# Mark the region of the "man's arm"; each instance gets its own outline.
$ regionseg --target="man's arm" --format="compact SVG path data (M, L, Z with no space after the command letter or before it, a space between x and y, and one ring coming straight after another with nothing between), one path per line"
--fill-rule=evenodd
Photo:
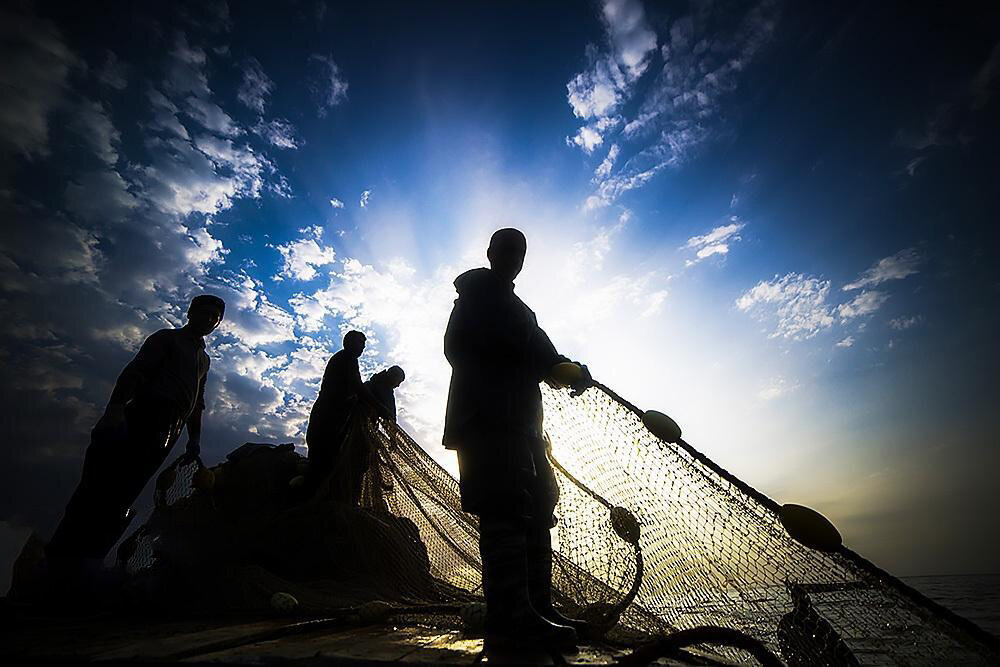
M165 339L157 332L147 337L134 358L124 367L117 380L105 411L95 428L100 429L117 427L123 420L125 405L134 398L139 388L148 381L150 376L158 371L165 357L167 348Z
M532 359L537 363L541 379L547 379L553 367L558 363L567 362L575 363L581 367L582 375L579 381L571 386L571 396L578 396L594 383L586 365L574 361L565 356L558 353L545 331L536 325L536 330L532 340Z
M198 396L193 410L186 423L188 438L185 455L189 459L193 459L200 455L200 444L202 416L205 409L204 395L207 379L207 371L199 383Z
M358 383L355 388L356 394L360 400L371 406L379 415L388 420L394 421L394 417L390 414L388 409L372 392L367 383L361 382L359 371L357 377Z

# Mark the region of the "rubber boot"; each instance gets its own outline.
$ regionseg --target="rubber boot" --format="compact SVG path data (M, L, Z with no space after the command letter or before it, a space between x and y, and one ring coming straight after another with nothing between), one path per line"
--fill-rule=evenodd
M483 518L481 522L480 548L483 564L483 586L487 608L484 647L486 651L526 648L543 648L561 651L573 651L576 647L576 632L572 628L553 623L542 616L531 606L528 595L526 563L526 536L522 521Z
M551 594L552 582L552 559L551 536L547 526L535 525L529 527L527 538L527 573L529 600L533 608L548 621L563 626L570 627L582 635L588 629L588 625L584 620L570 618L559 612L552 604Z

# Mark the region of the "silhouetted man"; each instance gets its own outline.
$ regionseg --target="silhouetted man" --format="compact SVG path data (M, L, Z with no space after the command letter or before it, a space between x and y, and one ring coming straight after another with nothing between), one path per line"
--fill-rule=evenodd
M374 397L368 387L362 383L358 362L366 343L366 336L360 331L350 331L343 337L343 348L332 356L325 370L319 394L311 411L306 436L309 464L306 483L307 492L313 493L331 475L343 450L343 444L350 435L351 420L352 414L359 400L375 409L380 415L389 418L388 411ZM336 498L346 500L350 497L350 491L339 486L333 490Z
M392 421L396 421L396 406L394 394L394 390L399 387L405 379L405 374L401 366L395 365L387 369L374 374L365 384L374 397L385 409Z
M120 373L104 414L94 428L86 454L80 483L69 502L64 516L47 548L50 569L57 574L70 574L86 561L101 560L124 532L130 520L129 507L169 453L186 424L188 433L186 452L192 459L200 453L201 418L205 408L204 395L210 360L205 351L204 337L216 329L224 316L225 302L216 296L202 294L191 301L187 314L187 322L181 329L161 329L147 338L134 358Z
M462 509L480 516L480 548L483 566L483 587L487 606L486 647L527 643L559 648L572 646L577 636L570 621L551 607L551 530L558 489L546 455L542 427L542 403L539 383L548 376L554 364L569 360L558 354L531 310L514 294L513 280L521 270L526 252L526 239L518 229L501 229L492 236L487 254L491 266L463 272L454 282L458 294L445 335L445 354L452 367L443 445L458 452ZM581 391L592 381L584 366L584 377L573 390Z
M368 470L371 462L372 444L367 420L361 418L358 429L349 430L348 435L344 439L340 457L334 467L334 481L331 488L333 498L342 500L352 505L358 505L362 498L365 474ZM364 384L376 402L359 417L369 418L374 415L394 424L396 419L396 408L394 390L405 380L405 374L400 366L395 366L376 373ZM387 424L386 429L393 428Z

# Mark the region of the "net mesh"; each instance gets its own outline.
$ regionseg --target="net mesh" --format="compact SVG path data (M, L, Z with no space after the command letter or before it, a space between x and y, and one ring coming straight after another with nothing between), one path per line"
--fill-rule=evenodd
M825 553L792 540L778 517L778 506L680 441L670 445L646 429L638 410L600 384L578 396L543 385L546 431L560 489L554 532L553 598L565 613L589 620L598 635L633 645L674 631L704 626L732 628L757 639L789 665L835 665L998 664L997 641L969 622L936 605L844 547ZM345 445L363 451L360 507L351 510L364 518L311 526L307 522L332 513L331 506L297 502L293 492L271 514L255 520L254 541L279 539L286 550L305 548L288 542L294 529L378 535L364 550L369 578L406 583L388 587L381 581L353 584L354 598L327 582L331 572L293 577L273 558L264 560L284 589L329 606L377 598L401 603L468 603L482 594L477 519L461 511L458 482L403 430L358 410ZM130 572L157 568L156 545L178 540L168 526L190 528L191 522L167 520L171 513L198 512L200 524L232 524L226 486L218 482L212 492L196 493L186 472L177 478L187 491L166 493L149 524L136 533L137 548L128 551ZM754 663L738 649L706 644L699 647L704 654L730 663ZM300 456L285 450L290 459L283 477L294 477L302 468ZM233 478L236 461L227 461L214 469L219 480ZM229 531L232 552L247 550ZM250 484L248 493L263 493L259 484ZM282 490L297 483L281 478Z

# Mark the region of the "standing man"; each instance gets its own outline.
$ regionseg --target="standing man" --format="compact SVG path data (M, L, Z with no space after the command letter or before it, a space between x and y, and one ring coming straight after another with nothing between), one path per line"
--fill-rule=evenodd
M322 483L328 479L338 463L345 441L349 436L352 412L359 400L371 406L382 416L389 418L388 410L376 400L367 386L362 383L358 361L365 348L366 338L362 332L353 330L344 335L342 349L333 355L326 366L319 394L311 410L306 436L309 465L306 477L306 491L311 494L316 491ZM337 498L346 500L350 493L345 489L335 489Z
M167 456L186 424L188 433L186 454L194 459L200 452L201 419L205 406L204 395L210 360L205 351L205 337L217 328L224 316L225 302L216 295L199 295L191 301L187 314L187 322L181 329L161 329L147 338L134 358L121 372L104 413L92 431L91 443L86 452L81 479L47 548L50 570L59 577L72 576L88 561L101 561L130 523L129 507Z
M514 293L513 281L522 269L527 241L519 230L507 228L493 233L487 253L491 267L466 271L454 281L458 295L445 333L444 352L452 368L444 434L444 447L457 450L463 510L480 516L480 549L483 567L483 588L487 606L486 647L524 644L555 648L570 648L577 638L571 621L557 612L551 604L551 530L558 489L546 455L542 426L542 403L539 385L555 364L569 360L558 354L545 332L538 325L535 315ZM591 381L585 366L583 376L573 391L582 392Z

